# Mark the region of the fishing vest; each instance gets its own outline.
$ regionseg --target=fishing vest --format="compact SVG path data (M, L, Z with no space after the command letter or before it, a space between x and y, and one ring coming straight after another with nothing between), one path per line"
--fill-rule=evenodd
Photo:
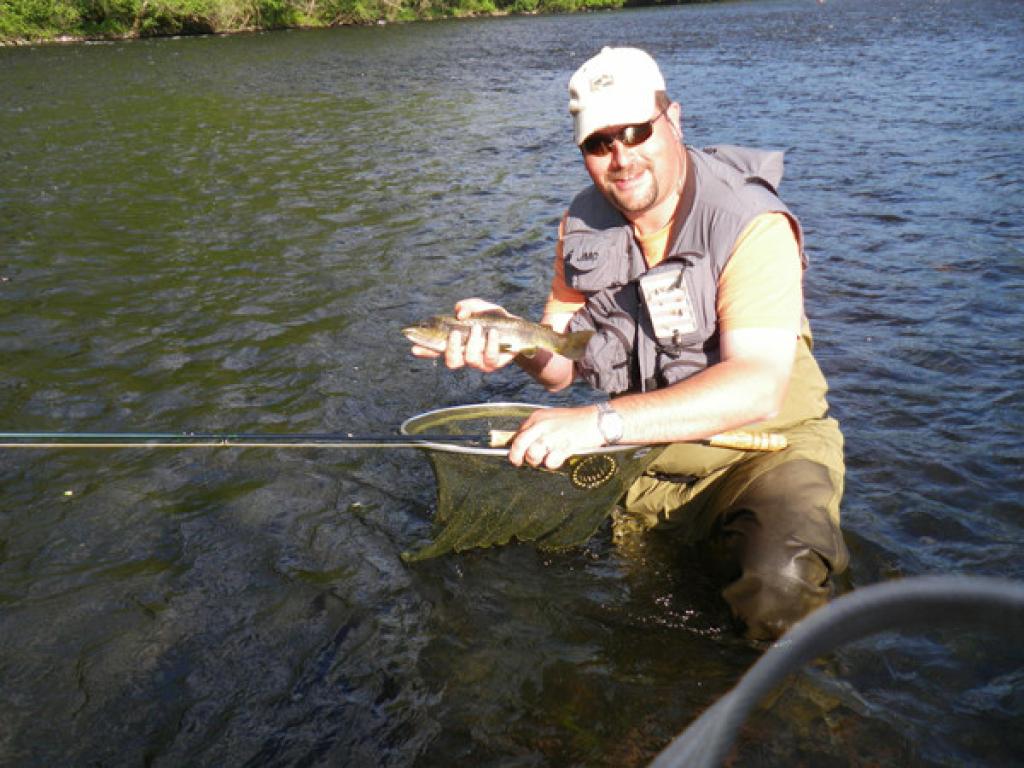
M741 233L758 214L782 211L793 221L805 267L799 223L774 191L782 176L782 153L722 145L701 150L686 147L688 162L681 209L677 210L664 261L649 269L630 224L594 185L580 193L571 203L562 233L565 283L586 296L586 303L570 320L571 331L590 330L595 334L576 370L589 384L610 394L650 391L683 380L720 360L717 308L717 283Z

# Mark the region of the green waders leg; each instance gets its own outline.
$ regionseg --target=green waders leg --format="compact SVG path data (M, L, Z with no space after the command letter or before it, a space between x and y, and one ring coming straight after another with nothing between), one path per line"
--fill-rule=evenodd
M835 497L835 488L827 466L804 459L796 459L778 465L759 475L729 506L718 518L711 536L711 549L723 560L720 564L739 574L722 592L736 617L746 625L748 638L755 640L774 640L808 613L826 603L831 593L830 574L845 571L849 556L837 523L829 511L829 504Z

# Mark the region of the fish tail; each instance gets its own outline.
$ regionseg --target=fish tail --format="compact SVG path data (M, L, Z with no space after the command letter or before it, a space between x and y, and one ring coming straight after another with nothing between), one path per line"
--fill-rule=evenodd
M575 361L581 359L585 352L587 346L594 333L591 331L579 331L566 334L559 353L566 357Z

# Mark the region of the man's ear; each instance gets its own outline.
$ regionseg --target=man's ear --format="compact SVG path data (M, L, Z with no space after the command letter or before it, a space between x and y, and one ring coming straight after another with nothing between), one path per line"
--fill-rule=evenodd
M683 124L683 116L681 106L678 102L673 102L666 111L666 115L669 119L669 123L677 137L681 140L683 132L682 128Z

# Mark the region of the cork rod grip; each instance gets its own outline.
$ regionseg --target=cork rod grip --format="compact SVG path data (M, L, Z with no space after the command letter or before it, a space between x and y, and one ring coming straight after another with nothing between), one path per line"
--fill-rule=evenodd
M738 450L768 452L775 452L785 449L788 445L788 439L780 433L760 432L730 431L713 435L705 441L709 446Z

